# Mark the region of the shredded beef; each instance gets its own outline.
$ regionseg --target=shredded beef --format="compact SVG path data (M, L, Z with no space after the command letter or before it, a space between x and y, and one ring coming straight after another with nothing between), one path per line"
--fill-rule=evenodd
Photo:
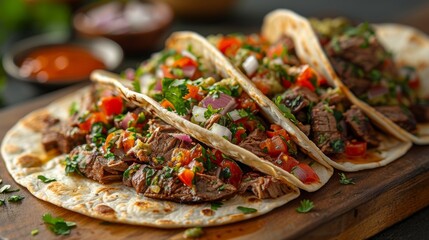
M269 154L265 152L261 149L260 145L263 141L267 139L266 133L262 130L261 130L257 128L252 132L240 143L239 142L239 146L251 152L257 156L267 160L271 160L271 158Z
M271 176L262 176L261 174L253 172L249 172L244 175L242 184L240 185L239 192L242 193L249 191L253 192L259 199L277 198L291 192L290 187L280 181L276 179Z
M345 112L344 115L346 123L350 126L355 135L360 138L367 142L369 145L375 147L379 145L379 139L377 139L377 136L373 127L368 119L363 113L357 106L353 105L350 109Z
M337 122L333 114L329 109L331 108L323 103L319 103L314 107L312 109L312 122L313 140L316 144L324 153L329 154L334 153L339 151L337 149L333 149L332 144L334 142L342 139L341 133L337 130Z
M305 87L296 86L286 91L282 96L283 102L287 107L291 109L291 111L295 114L299 112L305 108L305 107L309 106L311 102L318 102L319 98L316 93L312 92L312 91Z
M339 75L346 87L350 89L355 95L360 96L368 91L372 84L371 80L367 79L363 77L359 77L355 76L355 74L352 69L351 64L349 64L342 59L338 58L331 58L331 62L335 70Z
M218 123L218 122L222 116L221 114L213 114L206 122L204 126L204 128L209 129L213 126L214 123Z
M42 143L44 146L45 150L57 149L63 153L69 153L73 148L77 146L85 143L86 133L79 129L78 127L72 126L67 122L62 122L51 126L46 129L42 134Z
M374 108L399 126L404 129L410 132L412 132L416 130L416 121L413 115L405 109L404 109L399 106L379 106Z

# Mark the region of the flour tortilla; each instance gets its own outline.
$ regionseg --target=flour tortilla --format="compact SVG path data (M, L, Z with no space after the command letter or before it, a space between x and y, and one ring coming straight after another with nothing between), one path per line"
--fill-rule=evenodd
M119 89L125 97L139 105L145 104L149 104L156 110L156 114L165 121L175 126L180 130L209 145L222 151L236 160L253 167L264 173L291 183L304 190L311 192L315 191L322 187L329 179L333 173L332 167L324 161L316 150L308 145L308 141L302 141L289 126L281 123L272 117L272 108L278 109L274 106L270 106L269 101L257 101L261 111L270 122L281 125L289 132L292 139L295 142L302 148L299 148L311 158L307 159L297 159L303 162L308 162L313 161L312 167L319 177L320 182L306 184L302 182L292 174L268 161L263 160L251 152L234 144L206 129L182 118L176 114L161 107L160 104L146 95L132 91L126 83L131 81L123 80L118 76L101 70L94 72L91 77L91 80L103 83L113 85ZM223 78L231 78L239 83L248 94L253 98L260 98L265 96L249 91L249 82L244 80L239 76L240 72L231 65L226 58L203 37L195 33L189 32L176 32L167 40L166 47L169 49L174 49L180 52L191 46L194 54L201 57L205 67L215 68Z
M68 110L71 103L80 101L82 96L89 91L88 87L64 97L39 110L34 111L22 119L8 131L2 143L1 152L9 172L16 182L25 187L36 197L56 205L88 216L107 221L165 228L172 228L198 226L215 226L244 220L264 214L298 197L300 191L290 184L291 192L279 198L274 199L260 200L252 195L238 195L224 202L223 206L216 211L210 210L210 203L190 205L158 200L147 198L137 193L134 188L125 186L121 183L108 184L104 185L90 179L80 176L67 176L61 162L66 155L54 156L50 153L45 152L41 142L41 131L43 118L50 114L64 120L68 117ZM257 209L256 213L244 214L237 209L238 205ZM58 181L48 183L44 183L36 178L39 174L49 178L54 178Z
M397 131L386 122L392 122L389 120L385 120L379 117L380 114L372 108L367 106L353 95L342 83L335 74L335 73L323 51L320 45L316 35L307 19L289 10L281 10L272 11L265 17L261 34L271 42L274 42L284 35L291 37L295 44L297 54L301 61L309 64L320 73L326 77L330 85L337 86L351 102L360 108L380 130L384 132L376 131L380 141L380 147L368 151L370 155L377 156L380 160L375 162L361 163L356 163L354 158L344 159L344 155L340 162L331 159L320 151L320 149L303 134L299 135L307 140L312 147L316 148L323 159L335 168L345 171L356 171L384 166L402 156L411 148L412 144L404 135ZM275 112L272 113L286 123L285 118L281 115L279 111ZM300 130L294 124L292 127L298 131Z

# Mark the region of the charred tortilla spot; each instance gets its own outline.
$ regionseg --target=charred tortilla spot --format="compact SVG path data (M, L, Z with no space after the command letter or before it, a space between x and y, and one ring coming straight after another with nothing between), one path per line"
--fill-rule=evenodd
M45 125L45 120L49 118L52 115L46 110L42 110L44 111L35 112L37 113L31 115L27 117L22 120L22 124L26 127L36 132L39 132L43 130Z
M251 197L252 198L248 198L247 201L250 203L257 203L261 202L261 200L257 198Z
M157 220L156 223L158 223L160 225L170 225L174 224L174 222L170 220L166 220L162 219L161 220Z
M106 215L110 215L115 213L114 209L113 209L110 207L106 205L100 204L95 207L95 211L101 214Z
M145 209L150 207L150 203L141 201L142 202L135 202L134 205L140 208Z
M157 214L161 212L157 209L153 209L155 210L152 210L152 212Z
M43 162L40 158L32 154L25 154L23 155L18 157L17 160L16 164L24 168L37 167L41 166Z
M414 43L421 46L425 44L425 40L421 38L416 35L412 34L409 38L409 42L412 43Z
M202 209L201 212L202 215L207 216L213 216L214 215L214 211L210 209Z
M9 154L17 154L22 152L24 150L18 146L11 144L6 144L5 147L5 151Z
M103 187L99 189L98 188L97 194L104 192L108 193L106 194L111 194L117 192L118 190L117 188L107 187Z

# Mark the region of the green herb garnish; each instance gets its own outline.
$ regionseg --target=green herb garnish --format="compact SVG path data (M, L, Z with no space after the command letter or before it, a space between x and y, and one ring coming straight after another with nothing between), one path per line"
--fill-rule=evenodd
M344 151L345 145L344 141L341 139L337 139L333 141L330 144L330 145L335 153L340 153Z
M11 185L5 185L1 188L0 189L0 193L8 193L17 192L21 190L19 189L10 189L11 187Z
M132 84L133 87L135 92L136 92L140 93L141 91L141 87L139 79L135 79Z
M42 218L44 222L45 223L49 225L49 229L57 235L69 235L72 228L76 226L76 223L74 222L63 221L65 220L61 218L56 218L51 215L52 214L46 213L48 214L44 214Z
M79 108L76 102L72 102L72 103L69 108L69 115L72 116L78 112Z
M82 157L79 155L74 155L71 159L70 156L67 156L65 160L66 166L65 170L66 174L67 175L71 173L77 173L82 175L79 169L79 167L78 165L81 160Z
M221 202L212 202L211 205L211 210L218 210L221 206L222 208L223 203Z
M0 206L6 205L5 204L5 199L0 199Z
M57 180L54 178L48 178L42 175L39 175L36 177L44 183L49 183Z
M275 99L275 103L279 109L283 114L285 117L289 119L292 123L297 124L298 124L298 122L294 115L292 114L291 109L286 106L285 104L281 103L282 98L280 97L282 96L279 96Z
M19 202L25 198L25 197L18 195L12 195L8 198L8 202Z
M352 184L356 184L354 182L354 179L352 178L347 178L345 174L343 173L339 173L340 178L339 182L344 185Z
M297 208L296 209L297 212L302 213L306 213L310 211L310 210L314 208L314 206L313 202L307 199L303 199L300 203L300 206Z
M34 236L38 234L39 232L39 230L38 229L34 229L31 231L31 235Z
M238 206L237 209L243 213L246 214L254 213L257 212L257 209L244 207L242 206Z
M190 109L190 102L183 99L184 96L188 94L188 92L189 92L184 80L177 80L165 78L162 80L163 94L163 95L165 99L172 103L178 115L183 115L187 114L189 109Z
M130 176L130 174L132 174L137 171L140 167L141 165L139 164L135 164L137 165L131 166L127 169L124 171L123 176L125 178L129 178Z
M186 230L185 229L184 236L186 238L196 238L201 237L204 233L201 227L193 227L195 228L190 228Z

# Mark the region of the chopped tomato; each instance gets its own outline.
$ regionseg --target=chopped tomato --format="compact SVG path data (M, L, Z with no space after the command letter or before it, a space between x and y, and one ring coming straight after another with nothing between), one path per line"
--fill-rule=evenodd
M318 82L317 80L318 86L328 86L328 82L327 80L324 76L320 75L318 77Z
M174 110L175 108L173 104L169 101L166 99L165 99L160 102L162 103L160 103L163 108L167 109L169 108Z
M220 150L214 149L216 150L212 150L212 154L214 155L214 157L213 159L210 160L214 163L219 166L221 166L221 164L223 160L222 152Z
M173 63L173 67L178 68L182 68L187 66L191 66L198 67L198 63L192 59L188 57L183 57L177 60Z
M189 164L192 159L190 157L190 150L182 148L175 148L173 151L171 161L177 163L175 164L180 164L180 166L185 166Z
M241 180L243 173L239 166L234 162L230 160L226 159L224 159L221 164L221 169L222 167L221 174L225 179L225 182L233 185L236 187L238 187L241 181Z
M306 87L312 91L315 91L315 87L311 81L313 78L317 80L317 76L314 72L310 67L306 66L297 77L296 84L299 86Z
M256 130L257 124L258 124L256 120L251 120L247 117L245 117L240 119L236 121L235 122L235 123L240 124L249 132L252 132L255 128Z
M282 152L274 162L277 165L283 169L288 172L291 172L292 168L293 168L299 164L299 162L294 158Z
M258 76L251 78L252 81L259 90L265 95L269 94L270 92L270 88L266 83L264 79Z
M245 132L246 134L246 129L245 129L242 127L238 127L234 135L233 142L236 144L240 143L243 139Z
M177 77L171 73L169 68L167 66L163 65L160 66L160 67L162 71L164 79L165 78L175 79Z
M281 130L271 131L266 131L267 135L269 138L273 138L275 136L279 136L283 137L285 141L289 140L289 137L285 129L279 129Z
M117 115L122 113L123 109L123 101L121 97L117 96L109 96L101 98L99 105L100 108L103 113L107 116Z
M105 114L101 112L93 112L95 113L90 113L86 120L83 122L78 124L79 128L84 131L89 132L91 128L94 123L103 122L101 123L107 124L107 120Z
M285 56L287 52L285 49L285 47L282 42L278 43L269 47L267 51L266 56L270 59L281 58L285 57Z
M258 107L255 101L248 96L244 91L238 99L237 98L238 105L237 109L247 109L253 112L258 110Z
M287 79L283 77L281 79L282 86L287 89L291 87L292 83L292 82Z
M103 150L106 152L108 151L106 150L110 148L116 143L112 142L112 140L113 138L118 135L118 132L114 132L110 133L107 137L105 142L103 146Z
M198 161L195 159L193 159L188 165L188 167L194 171L194 172L199 173L203 173L204 171L204 166L202 162Z
M181 181L181 182L190 187L192 187L193 183L192 184L194 177L194 173L193 171L189 169L184 168L179 172L178 176Z
M223 37L219 42L217 46L217 47L223 54L227 56L231 56L235 55L238 50L241 46L241 42L238 38L234 37Z
M271 130L276 131L284 129L279 125L275 124L271 124L270 127Z
M299 180L305 184L309 184L317 182L320 182L320 180L318 176L315 172L308 164L304 163L299 163L297 166L292 169L292 174L298 178Z
M345 149L345 151L346 155L351 156L362 156L366 154L367 147L367 143L365 142L356 142L350 141L352 142L347 142Z
M188 84L187 86L188 90L188 94L184 96L185 101L186 100L190 98L195 99L198 101L201 101L203 98L203 96L199 94L199 87L197 86L192 85Z
M273 138L269 138L259 144L261 149L266 149L267 153L271 156L275 157L282 153L288 153L288 149L286 144L282 139L280 136L274 136Z
M124 131L122 134L122 144L124 152L127 153L130 149L134 147L136 139L134 133L129 131Z

